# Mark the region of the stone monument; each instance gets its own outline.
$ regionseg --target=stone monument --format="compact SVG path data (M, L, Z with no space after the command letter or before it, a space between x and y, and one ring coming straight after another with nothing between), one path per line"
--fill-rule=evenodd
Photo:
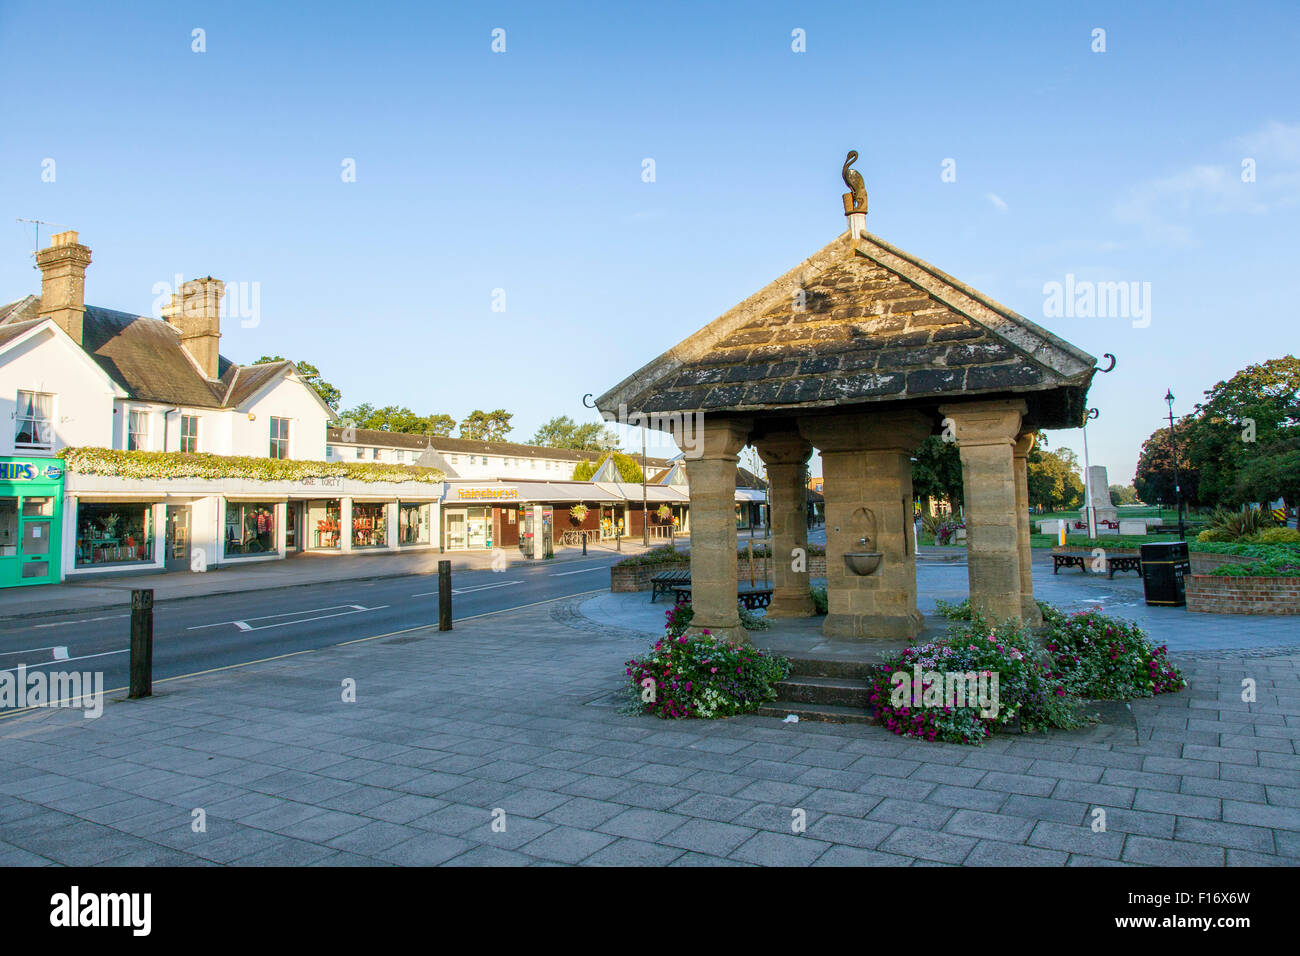
M1090 487L1092 504L1095 510L1095 520L1099 523L1103 521L1118 522L1118 512L1111 502L1109 490L1107 470L1105 466L1090 466L1087 470L1088 487ZM1080 513L1081 520L1087 522L1087 509L1088 499L1085 493L1084 506Z

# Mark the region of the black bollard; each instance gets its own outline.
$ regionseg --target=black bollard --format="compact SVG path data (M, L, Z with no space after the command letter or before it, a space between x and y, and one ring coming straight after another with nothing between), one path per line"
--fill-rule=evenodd
M443 560L438 562L439 594L439 631L448 631L452 629L452 596L451 565L450 561Z
M583 556L587 556L587 536L584 532L581 536L582 540L582 552Z
M129 698L135 699L152 696L153 612L154 589L133 589L131 600L130 653L129 673L130 677Z

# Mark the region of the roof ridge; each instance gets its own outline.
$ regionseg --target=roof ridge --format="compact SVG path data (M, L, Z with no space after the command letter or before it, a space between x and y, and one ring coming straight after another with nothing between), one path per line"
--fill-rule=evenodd
M918 285L923 291L976 322L987 330L1015 347L1031 360L1058 375L1068 377L1093 367L1097 364L1096 358L1062 339L1021 314L1000 303L924 260L895 246L864 229L854 247L855 253L871 259L883 267ZM863 251L862 241L873 244L891 255L911 264L921 271L1028 332L1052 347L1065 352L1083 367L1074 372L1064 372L1035 355L1036 350L1027 348L1014 337L1004 334L1004 328L991 324L962 303L941 295L934 289L899 270L885 258Z

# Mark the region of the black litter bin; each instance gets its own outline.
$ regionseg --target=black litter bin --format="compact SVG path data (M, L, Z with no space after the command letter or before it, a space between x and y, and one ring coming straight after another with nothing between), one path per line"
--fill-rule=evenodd
M1189 550L1186 542L1162 542L1140 545L1140 558L1146 605L1185 607L1185 576L1190 574Z

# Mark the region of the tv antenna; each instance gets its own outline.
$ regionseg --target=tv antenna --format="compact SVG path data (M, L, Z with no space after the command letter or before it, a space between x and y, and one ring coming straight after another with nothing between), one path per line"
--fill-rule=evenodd
M35 248L32 254L35 261L36 251L39 251L39 229L40 225L56 225L51 223L39 220L31 219L18 218L17 222L21 223L34 224L36 233ZM33 265L33 269L38 269L39 267L34 261Z

